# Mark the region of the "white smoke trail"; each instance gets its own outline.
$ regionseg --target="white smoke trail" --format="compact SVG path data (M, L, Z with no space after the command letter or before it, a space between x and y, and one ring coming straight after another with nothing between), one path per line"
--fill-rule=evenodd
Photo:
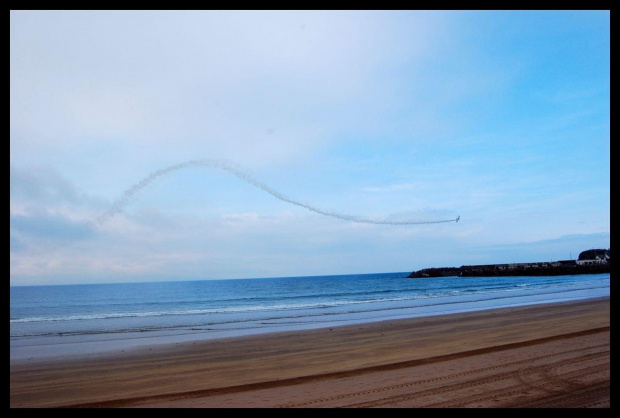
M156 179L175 171L190 167L204 167L221 169L230 173L252 185L270 194L279 200L302 207L319 214L347 221L372 224L395 225L436 224L440 223L458 222L459 218L454 219L423 221L398 221L367 218L327 211L292 199L270 187L230 164L222 160L206 159L200 160L193 160L167 167L153 172L132 186L123 193L120 198L116 200L108 210L93 220L95 224L101 225L123 209L128 203L132 197L151 183Z

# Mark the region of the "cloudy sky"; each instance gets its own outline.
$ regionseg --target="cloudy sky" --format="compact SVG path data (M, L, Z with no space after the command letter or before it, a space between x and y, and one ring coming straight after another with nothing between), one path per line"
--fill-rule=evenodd
M610 11L109 11L11 11L10 20L10 285L245 278L412 271L430 267L569 259L585 249L610 247ZM460 218L460 222L414 225L381 225L361 223L326 216L275 197L255 184L216 166L185 166L139 183L153 173L192 160L222 161L284 197L327 212L380 220L431 221Z

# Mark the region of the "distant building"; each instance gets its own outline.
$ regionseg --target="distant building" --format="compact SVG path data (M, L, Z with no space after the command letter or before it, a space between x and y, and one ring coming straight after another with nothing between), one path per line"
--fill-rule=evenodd
M585 265L606 264L610 262L610 250L598 249L590 249L580 253L577 261L575 262L579 265Z

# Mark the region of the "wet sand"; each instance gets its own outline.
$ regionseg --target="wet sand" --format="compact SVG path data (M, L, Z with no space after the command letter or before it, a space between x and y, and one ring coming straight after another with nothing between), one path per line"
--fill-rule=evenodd
M510 308L346 326L306 331L296 331L138 348L124 352L33 361L12 361L10 368L10 407L414 407L610 407L610 299L601 299Z

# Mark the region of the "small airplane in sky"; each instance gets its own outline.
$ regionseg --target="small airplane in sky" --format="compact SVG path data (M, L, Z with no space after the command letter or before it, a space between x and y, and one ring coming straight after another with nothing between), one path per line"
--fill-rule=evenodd
M457 224L460 219L460 214L456 219L456 222Z

